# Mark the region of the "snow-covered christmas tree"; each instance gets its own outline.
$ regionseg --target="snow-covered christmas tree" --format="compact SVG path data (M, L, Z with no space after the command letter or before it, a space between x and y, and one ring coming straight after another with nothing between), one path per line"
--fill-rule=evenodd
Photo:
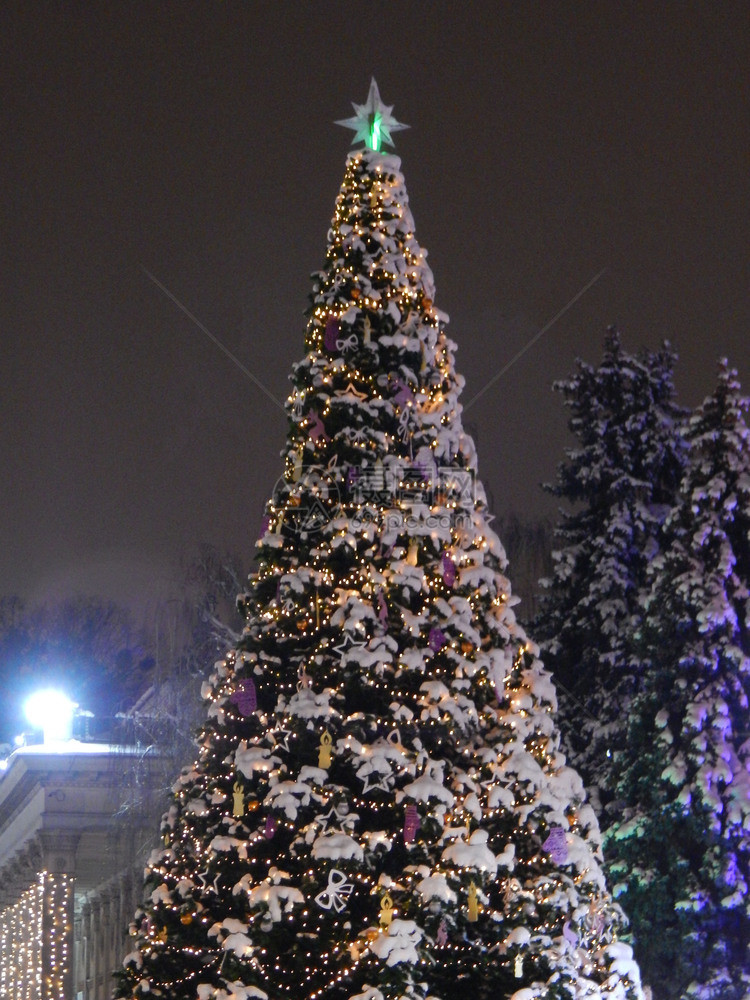
M208 710L195 764L180 776L161 829L163 844L149 860L144 901L133 924L134 948L119 979L117 997L203 1000L372 1000L455 996L458 990L489 998L640 998L639 974L628 947L617 939L624 920L604 885L597 823L578 778L558 751L553 684L515 618L503 547L492 530L471 441L461 428L461 385L425 253L417 243L399 160L380 149L399 126L372 83L368 101L348 121L367 148L350 153L332 224L324 269L314 277L304 359L294 367L283 475L273 493L257 550L259 566L242 601L248 623L240 642L216 666L205 688Z
M620 892L631 921L644 976L663 1000L746 1000L750 993L750 842L750 713L750 432L745 421L750 401L741 395L736 373L721 362L717 387L691 418L685 432L691 451L678 502L665 524L667 544L652 565L642 633L645 689L633 703L628 728L628 748L617 763L622 772L619 789L625 812L606 835Z
M625 351L617 329L607 331L601 363L595 367L580 360L572 377L555 383L570 414L569 427L575 441L558 469L557 482L546 489L567 503L556 528L553 567L534 628L547 667L552 671L560 700L560 723L566 755L583 779L603 828L609 824L608 806L615 796L615 755L627 745L628 705L638 690L643 671L634 640L639 627L647 570L660 550L662 525L677 496L687 450L681 431L683 412L676 404L673 380L674 355L667 343L657 351L643 350L636 355Z

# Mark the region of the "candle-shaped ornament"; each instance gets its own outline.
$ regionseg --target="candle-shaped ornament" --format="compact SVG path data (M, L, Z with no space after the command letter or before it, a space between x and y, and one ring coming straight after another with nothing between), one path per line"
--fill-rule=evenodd
M236 818L243 816L245 811L244 796L241 783L236 781L233 787L233 816Z
M478 920L479 907L477 886L472 882L469 887L468 894L468 921L473 923Z
M324 730L320 739L318 766L323 769L327 769L331 766L332 754L331 748L332 742L332 737L328 730Z
M393 918L393 901L389 893L387 891L381 898L379 919L381 927L386 928L390 926Z

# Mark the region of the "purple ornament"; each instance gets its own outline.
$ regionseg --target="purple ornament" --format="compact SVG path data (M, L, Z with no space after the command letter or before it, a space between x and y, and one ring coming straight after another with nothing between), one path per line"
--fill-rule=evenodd
M579 939L577 934L567 919L563 926L563 937L573 949L578 948Z
M442 630L437 626L433 626L430 631L428 639L428 646L436 653L440 651L446 644L447 640Z
M414 398L414 392L408 385L399 378L395 381L394 385L397 391L395 393L393 397L396 403L404 407L413 402Z
M445 919L442 919L438 928L436 939L438 946L445 947L448 942L448 938L447 925Z
M382 624L386 624L388 620L388 608L382 589L379 589L377 593L378 617Z
M260 537L262 538L268 532L271 523L271 519L269 515L265 515L262 520L261 525Z
M356 466L349 466L347 470L346 484L347 488L350 488L356 484L360 477L360 469Z
M565 832L562 827L551 827L548 836L542 846L549 854L552 861L558 865L564 865L568 860L568 846Z
M454 562L450 553L446 552L442 554L443 580L447 587L453 587L456 579L456 567Z
M269 815L266 820L264 832L265 837L270 840L274 837L277 827L277 823L276 819L273 815Z
M252 678L246 678L241 681L235 691L230 698L230 701L234 702L243 716L250 716L257 708L257 693L255 684Z
M308 413L308 418L311 422L311 426L309 432L309 436L314 443L317 443L321 438L326 441L330 441L321 418L312 408Z
M324 346L327 351L332 352L337 351L337 341L339 337L340 329L340 324L338 318L330 316L326 323L324 337Z
M420 825L420 821L418 811L415 804L406 805L403 834L404 838L404 843L408 844L413 842Z

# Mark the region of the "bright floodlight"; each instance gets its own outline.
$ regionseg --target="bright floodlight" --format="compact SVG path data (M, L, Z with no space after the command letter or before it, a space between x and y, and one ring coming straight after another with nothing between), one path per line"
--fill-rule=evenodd
M54 690L42 690L32 695L25 704L25 710L28 720L34 727L43 731L43 743L68 740L71 738L73 713L75 706L64 693Z

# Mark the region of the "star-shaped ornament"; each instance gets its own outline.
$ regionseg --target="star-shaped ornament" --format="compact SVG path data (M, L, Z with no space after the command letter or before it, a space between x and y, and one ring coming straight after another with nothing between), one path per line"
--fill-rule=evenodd
M355 648L364 647L366 644L366 640L359 641L354 639L350 633L346 633L342 642L332 648L342 656L350 650Z
M217 894L221 892L218 884L221 876L218 873L209 887L210 875L208 869L206 871L198 873L198 877L204 889L208 892L212 891Z
M363 783L362 795L369 791L379 789L385 791L390 791L394 780L392 774L388 774L373 770L364 775L358 774Z
M376 81L372 77L367 102L362 105L352 104L356 115L346 120L339 120L334 123L352 129L355 133L352 145L362 140L369 149L380 152L383 141L393 147L392 133L410 127L397 121L392 115L393 106L385 106L381 100Z
M321 833L326 832L330 826L334 825L338 828L342 828L348 815L348 807L343 804L338 804L331 807L328 812L319 816L316 820L318 826Z
M283 728L275 730L270 733L274 743L274 747L278 747L290 753L289 740L293 733L293 730Z
M364 401L367 397L365 393L357 391L353 384L349 382L345 390L337 390L335 394L337 398L346 398L354 400Z

